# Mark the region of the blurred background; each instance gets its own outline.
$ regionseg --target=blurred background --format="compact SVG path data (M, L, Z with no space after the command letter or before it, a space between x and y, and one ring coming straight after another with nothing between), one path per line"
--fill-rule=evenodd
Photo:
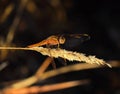
M101 1L95 0L90 1L86 0L83 1L79 0L0 0L0 46L8 46L25 47L31 44L33 44L41 41L52 35L63 34L82 34L86 33L91 37L89 40L82 42L71 40L68 44L64 45L64 49L71 50L84 53L87 55L94 55L99 58L109 61L113 60L120 61L120 3L112 0L108 1L100 0ZM54 78L49 79L39 83L42 84L47 84L65 81L81 79L87 78L92 80L89 84L68 89L45 93L46 94L91 94L89 93L96 94L120 94L120 74L119 76L120 71L119 68L114 68L112 69L106 68L102 69L98 69L82 71L67 73L68 74L58 76ZM0 62L1 66L6 66L4 69L0 68L0 83L1 83L0 87L2 88L4 82L16 80L28 77L35 73L35 72L40 65L45 60L46 56L43 56L39 53L32 51L20 51L4 50L0 50ZM62 67L61 61L62 60L56 59L55 60L57 67ZM77 62L70 62L66 64L74 64ZM49 67L52 69L52 66Z

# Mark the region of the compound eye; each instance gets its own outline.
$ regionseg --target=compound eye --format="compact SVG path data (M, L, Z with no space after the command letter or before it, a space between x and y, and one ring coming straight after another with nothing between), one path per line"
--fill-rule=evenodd
M62 35L59 39L59 43L62 44L66 43L65 42L65 39Z

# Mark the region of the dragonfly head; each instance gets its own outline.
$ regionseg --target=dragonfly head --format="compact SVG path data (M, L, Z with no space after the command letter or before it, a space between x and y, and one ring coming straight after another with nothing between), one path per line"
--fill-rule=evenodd
M60 36L59 41L60 44L64 44L65 42L65 38L62 36Z

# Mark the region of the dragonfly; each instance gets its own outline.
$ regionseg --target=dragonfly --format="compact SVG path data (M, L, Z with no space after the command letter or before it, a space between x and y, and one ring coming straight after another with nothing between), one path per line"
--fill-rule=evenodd
M57 45L59 49L60 45L67 43L68 43L69 40L74 39L80 39L80 42L82 42L91 38L90 37L88 34L61 34L59 35L53 35L47 38L42 41L28 46L29 48L34 47L45 46L43 45L52 46Z
M72 40L76 40L75 41L77 40L81 42L80 43L85 41L86 40L90 39L90 36L87 34L62 34L58 35L53 35L47 38L42 41L28 46L29 48L34 47L47 46L47 47L56 46L59 48L60 48L60 45L66 44L66 45L70 44L70 43ZM54 69L56 69L56 65L53 59L52 65ZM65 65L66 65L66 63L62 63ZM73 41L73 45L75 42ZM66 61L65 58L64 60Z

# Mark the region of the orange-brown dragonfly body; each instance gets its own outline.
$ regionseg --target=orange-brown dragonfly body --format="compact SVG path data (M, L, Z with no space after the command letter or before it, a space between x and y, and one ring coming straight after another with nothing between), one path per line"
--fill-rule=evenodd
M65 38L63 37L52 35L54 36L51 36L44 40L38 43L27 46L30 47L36 47L46 45L58 45L59 47L59 44L64 44L65 40Z
M29 47L36 47L46 45L58 45L58 48L60 44L64 44L66 42L66 38L64 37L67 35L62 34L64 35L53 35L42 41L28 46ZM85 34L69 34L66 36L78 38L85 37L87 37L88 39L89 35Z

